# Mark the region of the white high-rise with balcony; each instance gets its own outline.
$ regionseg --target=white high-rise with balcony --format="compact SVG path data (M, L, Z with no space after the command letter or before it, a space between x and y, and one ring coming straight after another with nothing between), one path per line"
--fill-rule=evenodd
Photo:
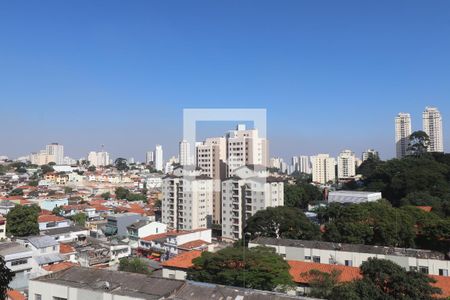
M428 149L429 152L444 152L443 139L442 118L440 113L438 109L434 107L427 107L423 113L423 131L428 134L430 139L430 143Z
M154 162L154 151L150 151L146 152L146 164L149 164Z
M307 156L301 155L303 156L299 156L299 160L300 172L302 173L311 174L312 170L311 159L309 156Z
M409 113L399 113L395 119L395 133L396 153L396 157L400 159L401 158L407 155L407 153L409 142L409 138L411 134L411 118Z
M356 174L356 158L354 153L350 150L343 150L339 155L337 159L338 169L338 176L340 179L344 179L354 177Z
M161 145L156 145L155 152L155 169L158 171L163 171L164 167L163 162L163 149Z
M311 157L312 165L312 181L317 183L324 184L330 182L334 182L336 178L336 173L335 164L336 166L335 158L329 156L329 154L318 154L318 155Z

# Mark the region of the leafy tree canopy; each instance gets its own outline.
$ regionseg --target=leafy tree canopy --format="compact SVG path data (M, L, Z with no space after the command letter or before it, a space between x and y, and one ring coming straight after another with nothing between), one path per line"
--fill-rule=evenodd
M38 215L39 216L40 209L37 205L27 206L23 206L17 205L8 213L7 218L7 233L10 235L22 237L20 236L39 235Z
M283 258L275 253L273 249L262 247L257 247L248 249L241 247L229 247L215 253L207 252L203 252L201 256L193 261L194 267L188 270L187 278L191 280L242 287L264 290L274 290L278 289L282 290L287 288L293 286L292 279L289 273L289 266Z
M119 271L122 271L135 273L144 274L148 275L151 274L151 271L146 263L142 259L135 257L133 258L124 258L120 260L119 267Z

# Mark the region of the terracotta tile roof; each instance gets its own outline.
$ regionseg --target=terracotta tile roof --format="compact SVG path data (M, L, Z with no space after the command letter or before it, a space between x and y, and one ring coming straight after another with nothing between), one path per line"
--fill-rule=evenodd
M430 275L430 277L434 278L437 282L433 284L432 285L441 289L442 293L442 294L435 295L436 298L444 298L446 299L450 297L450 276L442 276Z
M65 261L57 264L47 265L49 266L43 266L42 268L49 272L56 272L68 269L77 264L73 264L75 263Z
M415 206L418 208L426 212L431 212L432 210L432 206Z
M311 279L306 273L312 270L317 270L323 272L330 273L334 270L342 271L338 279L340 283L362 278L359 268L339 265L333 265L317 263L310 262L296 261L288 261L290 268L289 272L292 277L294 282L304 284L308 284Z
M76 252L75 248L68 244L62 243L60 243L60 253L63 254L74 253Z
M41 215L51 215L53 214L52 211L47 210L45 209L41 209L40 213L38 214Z
M143 238L142 239L142 240L147 241L152 241L158 239L164 238L167 237L168 234L166 233L162 233L160 234L155 234L147 236Z
M208 245L209 243L203 240L202 240L198 239L200 240L195 240L178 246L178 248L187 249L189 250L200 247L204 245Z
M23 294L16 290L8 290L7 293L7 299L12 300L25 300L27 299Z
M203 251L196 250L192 250L194 251L185 252L181 254L180 254L173 258L166 261L161 264L164 267L169 267L183 269L187 269L192 267L193 265L192 261L196 258L201 256L202 252Z
M54 215L41 215L38 217L38 221L39 223L56 222L65 221L66 219L62 217Z

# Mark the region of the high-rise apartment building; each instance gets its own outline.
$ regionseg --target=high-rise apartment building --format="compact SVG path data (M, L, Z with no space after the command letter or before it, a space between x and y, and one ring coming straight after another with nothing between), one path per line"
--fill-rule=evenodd
M92 151L90 152L89 153L87 159L91 165L96 166L94 167L106 166L110 164L110 156L108 152L104 151L97 152L93 151Z
M395 119L395 131L396 153L396 157L401 158L407 155L408 148L409 142L409 138L411 134L411 118L409 113L399 113Z
M46 151L48 155L54 155L55 163L58 165L62 165L64 161L64 146L57 143L52 143L46 146Z
M422 115L423 119L423 131L429 135L430 141L428 148L428 152L444 152L443 139L442 118L439 110L435 107L426 107Z
M308 156L301 155L303 156L299 156L299 171L302 173L311 174L312 171L311 158Z
M300 172L300 168L299 157L297 156L293 156L291 160L292 166L292 170L290 171L295 172Z
M146 164L149 164L154 163L154 151L150 151L146 152Z
M247 219L254 215L257 211L265 209L268 207L284 206L284 185L281 178L267 177L267 173L264 166L261 170L250 169L257 166L249 167L245 166L234 170L235 175L226 179L222 183L222 239L233 241L242 238L242 233Z
M189 170L180 166L175 169L172 174L163 178L162 191L163 196L162 203L162 222L172 229L183 230L193 230L201 228L210 228L212 223L213 205L213 179L205 175L200 175L196 170Z
M362 160L363 162L370 158L375 159L379 159L379 155L378 151L377 151L373 149L366 149L362 154Z
M203 142L196 145L196 164L202 174L209 176L213 179L213 222L220 225L221 219L221 182L226 176L226 139L223 137L215 137L213 138L208 138Z
M194 164L191 156L190 145L186 140L184 140L179 143L179 162L182 166Z
M164 170L163 157L163 149L161 145L156 145L155 152L155 166L154 166L157 171L162 171Z
M231 177L234 173L234 170L242 166L249 165L261 165L268 166L269 161L268 154L268 142L266 138L259 137L257 129L246 129L245 124L239 124L235 130L229 131L226 137L227 141L227 158L228 168L227 175Z
M356 158L354 153L350 150L343 150L339 155L337 159L338 171L338 178L341 179L345 179L353 177L356 175Z
M325 184L329 182L334 182L336 178L336 171L335 164L336 166L335 158L329 156L329 154L318 154L318 155L311 157L312 165L312 181L322 184Z

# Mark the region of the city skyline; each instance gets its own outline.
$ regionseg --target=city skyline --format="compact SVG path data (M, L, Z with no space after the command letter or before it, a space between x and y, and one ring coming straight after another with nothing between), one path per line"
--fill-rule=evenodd
M119 2L110 2L107 10L100 4L90 3L91 14L87 14L84 5L48 1L40 4L1 3L0 33L9 41L0 48L0 100L9 113L2 115L2 125L9 130L0 131L1 144L0 154L17 157L55 141L65 145L68 155L75 157L85 156L88 151L99 151L102 144L115 156L134 157L143 162L146 151L162 144L168 157L175 155L182 137L182 109L187 108L266 108L268 113L268 138L272 141L271 154L288 159L294 155L328 152L335 156L346 148L358 153L367 148L376 148L384 159L394 157L392 119L399 111L409 111L413 120L419 120L425 106L437 106L444 118L444 134L450 132L450 125L445 118L449 114L450 93L448 86L450 71L447 55L450 51L448 16L450 2L436 1L431 4L415 1L404 3L379 2L371 4L348 1L327 4L290 2L277 6L264 2L237 4L196 1L170 7L162 3L135 2L132 6L123 7ZM413 131L420 129L420 122L413 122Z

